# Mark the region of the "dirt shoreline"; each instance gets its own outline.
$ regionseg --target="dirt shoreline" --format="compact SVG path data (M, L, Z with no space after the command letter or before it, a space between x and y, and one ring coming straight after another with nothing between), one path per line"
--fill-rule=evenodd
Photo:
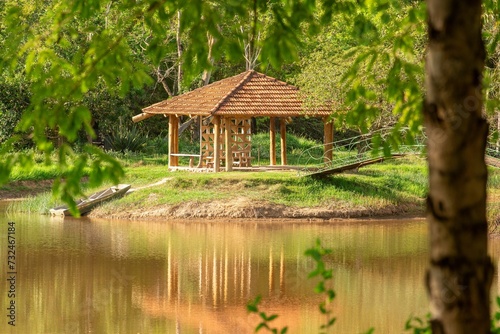
M89 218L104 218L134 220L157 220L180 219L184 220L201 219L223 219L236 220L241 219L264 220L299 220L318 221L348 219L382 219L400 217L417 218L423 218L424 214L423 206L417 204L391 205L378 209L360 207L354 208L343 207L338 203L334 203L328 206L315 207L311 208L293 207L261 201L252 200L244 197L239 197L234 199L224 201L218 200L207 202L186 202L174 205L163 205L142 209L128 209L118 212L111 212L105 206L97 208L89 214Z
M160 205L144 208L140 207L128 208L117 211L106 206L96 208L87 216L91 218L102 218L122 220L190 220L225 221L252 220L281 222L286 221L322 222L329 221L356 220L366 220L415 219L420 219L424 217L425 210L423 203L407 203L398 205L392 204L379 208L353 207L345 203L334 202L330 204L316 207L298 207L282 205L260 200L252 199L242 196L227 200L197 201L190 201L172 205ZM29 196L34 196L40 193L50 191L52 184L51 180L42 181L15 181L7 188L0 189L0 201L6 201L21 200Z
M39 194L44 192L51 191L53 183L53 180L40 180L36 181L28 180L24 180L22 181L14 181L2 186L0 189L0 200L20 200L27 197L31 196L35 196Z

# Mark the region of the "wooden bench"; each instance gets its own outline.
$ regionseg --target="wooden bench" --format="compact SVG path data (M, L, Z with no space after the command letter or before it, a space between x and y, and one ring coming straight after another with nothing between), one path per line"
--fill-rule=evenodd
M233 151L233 165L235 165L241 167L251 167L251 161L252 157L248 155L246 155L250 153L247 151Z
M233 166L244 167L251 167L251 161L252 157L245 155L249 152L245 151L233 151L233 163L232 161ZM207 168L213 168L214 166L213 156L209 156L204 158L205 159ZM221 161L225 163L225 156L221 156Z
M183 157L189 157L189 167L194 167L194 158L200 158L200 155L198 154L185 154L175 153L171 153L170 156Z
M209 157L205 157L206 164L207 168L213 168L214 166L214 160L213 156L207 156ZM221 157L220 160L224 162L225 162L225 157Z

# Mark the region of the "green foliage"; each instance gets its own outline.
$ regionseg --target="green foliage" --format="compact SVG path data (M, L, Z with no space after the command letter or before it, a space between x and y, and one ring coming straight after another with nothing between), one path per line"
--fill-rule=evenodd
M500 119L499 115L500 101L500 28L498 24L499 2L494 0L483 1L483 37L487 53L486 58L483 82L484 103L486 114L490 123L490 132L492 135L491 141L498 143L498 126ZM464 105L465 109L468 106Z
M149 138L147 133L143 133L138 127L134 125L129 129L125 127L121 127L117 129L107 137L105 139L105 146L109 148L114 151L118 151L124 153L127 151L134 152L142 152L147 150L152 146L148 146L149 142Z
M295 136L319 142L323 141L323 130L324 124L322 119L314 117L310 118L306 117L297 117L291 119L291 122L288 122L286 126L287 134L292 134ZM255 119L256 126L255 133L259 134L262 133L269 133L269 117L259 117ZM277 73L277 75L282 75L282 73ZM292 81L293 77L289 80Z
M10 203L7 209L7 212L23 212L33 214L47 214L46 208L51 208L57 206L58 204L50 193L46 193L36 196L29 196L21 202L19 201L14 201Z
M181 153L192 154L199 154L200 150L200 144L199 140L192 140L186 136L181 136L179 139L179 149Z
M159 136L149 137L149 142L145 145L149 148L148 149L147 153L157 155L161 155L168 154L168 137L163 136L161 135L157 135ZM179 147L183 153L182 149L183 145L182 144L182 140L179 140Z
M394 145L403 141L398 132L401 127L409 127L414 133L421 127L420 115L422 96L421 91L423 84L423 61L425 26L425 2L381 1L360 1L339 11L332 11L333 19L331 25L326 27L317 39L311 39L310 52L305 53L302 60L302 71L296 78L296 83L300 86L310 108L317 108L323 105L327 105L334 109L333 116L337 125L358 129L363 133L389 125L395 126L394 135L389 145Z
M255 332L259 332L261 329L265 328L270 332L276 334L283 334L287 333L288 327L281 328L281 330L277 328L272 328L269 323L279 317L275 314L271 315L268 315L264 312L260 311L258 307L262 296L257 296L254 301L249 302L247 305L247 312L257 314L261 318L261 322L255 327Z
M183 67L185 82L192 82L202 71L212 66L208 56L207 33L215 40L212 55L214 59L242 59L245 39L255 49L261 49L260 62L264 67L270 64L279 69L282 61L295 59L301 44L303 31L309 33L317 31L317 24L313 17L315 1L270 2L258 0L252 3L242 2L209 2L201 0L182 2L160 2L153 0L139 2L102 0L69 2L48 1L42 2L5 0L0 7L0 65L2 77L23 77L28 83L30 98L21 117L6 118L6 138L12 131L12 126L17 123L17 130L28 135L38 150L45 152L65 151L58 155L62 160L56 163L63 170L68 169L64 160L67 148L57 146L48 134L71 146L85 133L94 139L96 126L106 135L113 129L112 120L124 116L129 117L132 110L138 112L146 103L130 108L138 95L145 101L152 98L155 88L144 88L153 83L150 73L152 68L164 70L179 63L190 64ZM97 156L104 162L110 162L109 157L92 153L83 147L75 163L66 177L80 179L83 175L81 165ZM0 181L5 182L15 165L28 169L34 164L23 157L5 157L0 164ZM180 59L165 60L176 48L174 22L180 12L179 32L183 51ZM81 192L77 183L67 179L66 199ZM3 151L8 152L16 142L16 138L4 142ZM104 170L98 173L102 179L115 179L116 174L109 174ZM150 94L130 94L130 90L137 92L150 90ZM128 99L129 108L116 97ZM3 100L2 109L9 108Z
M102 139L115 132L118 126L123 126L129 128L133 126L131 118L140 112L142 108L165 98L165 96L155 91L149 86L142 87L141 89L133 89L123 96L119 94L114 87L106 87L104 83L100 80L96 88L87 92L83 97L82 103L87 107L92 116L91 125L98 139ZM134 125L143 131L146 129L150 135L159 135L165 130L166 124L158 121L163 119L158 116Z
M425 318L426 319L418 318L420 317L410 316L410 317L405 324L405 331L407 331L413 334L431 334L432 332L430 322L430 314L427 314Z
M304 151L308 149L314 149L316 154L323 155L323 148L318 146L318 142L291 134L287 133L286 137L287 143L287 153L294 155L288 159L292 164L296 163L293 156L299 156ZM260 133L252 135L252 156L255 159L270 159L270 139L268 133ZM281 146L279 134L276 134L276 148L277 152L280 152Z
M332 249L324 248L321 244L321 242L318 238L315 246L305 251L305 255L310 257L316 262L316 268L311 272L309 274L308 278L318 277L319 281L315 288L315 293L324 294L325 300L319 304L319 310L326 317L325 323L320 326L320 333L327 333L329 329L334 325L336 318L332 316L331 304L335 298L335 293L332 287L331 287L333 279L333 269L327 269L324 261L324 257L332 253Z
M500 332L500 298L498 295L496 298L496 305L497 309L494 314L492 319L491 326L491 332L494 334L499 334Z
M18 131L29 133L38 150L49 153L56 151L58 159L56 163L65 179L56 179L53 190L74 207L73 198L81 193L80 180L88 163L93 170L89 176L95 184L106 179L116 181L123 172L117 163L95 148L86 146L78 153L74 152L70 145L76 141L82 129L94 137L90 111L83 101L84 94L96 88L100 79L109 87L116 87L117 91L125 93L132 87L140 87L149 81L149 77L141 64L134 61L123 38L130 27L137 22L133 13L123 9L124 4L110 7L109 17L119 18L131 22L128 28L118 29L102 25L103 21L95 20L106 13L106 9L99 6L99 1L92 3L79 3L78 7L70 3L46 2L34 4L30 1L12 2L8 1L2 9L2 35L0 51L0 67L3 75L21 72L28 82L31 94L29 103L17 126ZM6 180L15 165L28 170L34 165L29 156L21 158L12 154L3 158L0 166L2 181ZM65 143L56 148L48 133L56 134ZM8 141L3 145L4 152L8 152L15 141Z
M321 325L320 329L327 331L322 333L326 333L334 325L336 318L331 316L331 309L328 308L335 298L335 293L330 283L333 279L333 273L332 269L327 269L324 258L332 253L332 249L325 248L321 245L321 241L317 238L315 246L306 250L305 255L311 257L316 264L316 268L309 273L309 278L318 277L319 281L315 288L315 292L321 294L325 295L325 301L321 302L319 306L319 311L327 317L325 323ZM432 333L430 320L431 316L429 312L424 318L414 316L410 316L406 322L404 328L405 332L416 334L430 334ZM493 316L491 323L491 333L500 334L500 297L496 296L496 303L497 309ZM250 312L259 313L258 306L261 299L259 295L254 301L247 304L247 308ZM256 331L262 327L269 328L266 319L274 320L279 315L273 315L268 317L262 312L264 321L256 327ZM376 329L370 328L365 334L372 334ZM272 333L278 333L275 329Z
M325 258L333 252L333 249L322 247L320 239L316 239L316 245L306 250L304 255L309 257L316 263L316 268L309 273L308 278L320 278L314 290L315 293L324 295L325 300L318 305L320 313L325 316L325 323L320 326L320 333L322 334L330 332L336 320L332 315L331 305L334 300L336 295L333 287L333 269L328 269L326 265ZM269 322L277 318L276 314L269 316L266 313L259 310L258 305L260 303L261 297L257 296L255 300L248 303L247 306L247 310L252 313L259 314L262 320L255 328L255 332L257 332L264 327L273 333L286 333L289 328L285 327L280 331L276 328L272 328L269 326ZM365 334L371 334L374 332L374 328L370 328ZM415 332L415 334L426 334L423 332Z
M321 241L317 238L315 246L306 250L305 255L312 258L316 265L315 269L309 273L308 278L312 278L316 277L320 279L314 289L315 293L324 295L325 300L319 304L319 310L326 318L325 323L320 326L320 333L327 333L333 326L336 320L336 318L332 316L331 304L335 298L335 292L332 287L333 275L333 270L326 267L324 257L332 253L332 249L325 248L321 245ZM262 328L265 328L274 333L284 333L287 331L287 327L280 331L269 327L268 322L278 317L278 315L267 316L264 312L259 312L258 305L261 299L261 298L259 295L254 301L247 304L247 310L250 312L259 314L263 321L256 326L255 333Z
M171 180L161 187L134 193L119 201L109 203L109 213L119 212L130 206L145 208L161 205L172 205L189 201L204 202L232 198L236 195L250 199L297 208L321 206L329 211L328 216L349 217L383 214L389 209L416 212L422 212L427 187L426 170L423 160L407 158L364 167L356 173L346 173L323 179L299 178L295 171L266 173L259 172L205 173L173 172L166 171L167 157L162 155L156 156L131 152L109 152L109 154L123 166L125 174L122 182L138 187L156 182L168 176ZM44 162L32 166L30 174L23 169L14 169L13 177L17 180L35 180L56 178L65 175L52 163L46 166ZM151 202L147 197L151 194L157 194L157 202ZM90 175L90 164L82 171L86 175Z
M0 144L6 143L10 139L17 134L19 138L16 147L18 149L27 147L30 143L29 139L19 133L16 133L15 129L21 118L22 112L29 104L29 94L27 84L19 79L15 78L10 80L7 78L3 78L3 82L0 85Z

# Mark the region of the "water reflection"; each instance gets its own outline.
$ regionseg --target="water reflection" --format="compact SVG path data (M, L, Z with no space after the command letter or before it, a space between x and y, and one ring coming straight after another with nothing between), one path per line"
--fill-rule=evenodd
M276 225L252 223L236 224L134 222L95 220L57 220L36 216L17 216L8 218L17 222L18 255L17 259L19 268L17 305L18 319L17 333L251 333L260 319L247 313L245 304L259 294L263 297L261 308L267 312L281 315L273 324L280 326L289 325L289 333L316 333L323 320L316 309L320 298L313 293L315 281L305 279L314 264L302 255L320 237L324 245L335 249L328 263L334 267L335 287L338 295L333 312L338 319L335 326L338 333L359 333L373 326L380 333L400 333L409 314L426 314L427 301L423 288L427 244L425 224L421 222L403 223L375 223L336 225L302 225L294 224ZM6 240L2 237L0 249L6 249ZM4 297L1 306L5 311L8 300ZM6 328L6 321L0 328Z

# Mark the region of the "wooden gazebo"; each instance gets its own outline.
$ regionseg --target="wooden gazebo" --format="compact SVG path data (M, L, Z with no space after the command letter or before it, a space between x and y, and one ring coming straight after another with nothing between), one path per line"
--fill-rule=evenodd
M270 117L270 165L276 165L275 121L279 117L281 148L281 165L287 165L286 150L286 122L292 117L321 117L324 122L324 136L326 159L331 159L332 148L328 144L333 142L333 122L329 118L330 112L326 109L314 111L305 111L302 102L299 97L298 88L263 74L250 70L235 76L224 79L175 97L157 103L143 109L143 113L133 117L133 121L137 122L155 115L161 114L169 118L169 168L174 168L178 166L178 157L183 156L191 156L191 166L195 156L200 158L198 167L212 168L216 173L224 164L226 171L231 171L234 166L247 167L251 166L251 118L256 117ZM192 118L197 117L201 118L200 155L183 154L179 152L178 143L179 116L186 115Z

